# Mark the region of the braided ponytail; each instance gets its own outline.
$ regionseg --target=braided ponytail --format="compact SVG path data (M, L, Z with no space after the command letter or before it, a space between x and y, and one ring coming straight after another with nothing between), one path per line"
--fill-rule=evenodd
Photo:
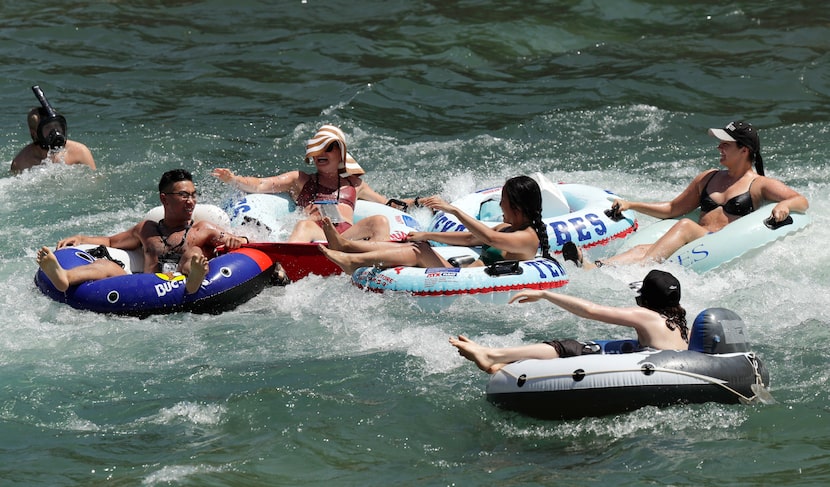
M539 240L543 258L550 260L554 260L550 253L550 249L549 240L545 223L542 221L541 210L532 220L531 224L535 231Z

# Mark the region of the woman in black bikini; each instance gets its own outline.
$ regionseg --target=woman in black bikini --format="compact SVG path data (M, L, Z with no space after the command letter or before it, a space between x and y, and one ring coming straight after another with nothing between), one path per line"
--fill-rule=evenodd
M650 203L615 200L611 208L617 211L632 210L662 219L671 218L686 214L699 207L701 211L698 223L687 218L680 220L665 234L653 244L639 245L623 253L602 261L582 263L582 254L571 241L562 248L564 258L588 269L600 265L663 261L685 244L710 233L717 232L731 222L750 213L767 201L779 202L772 210L771 217L778 222L785 220L791 212L804 213L809 205L806 198L780 181L764 176L763 163L757 131L747 122L731 122L724 129L712 128L708 133L719 140L720 163L727 169L723 170L709 170L699 174L683 192L669 202Z

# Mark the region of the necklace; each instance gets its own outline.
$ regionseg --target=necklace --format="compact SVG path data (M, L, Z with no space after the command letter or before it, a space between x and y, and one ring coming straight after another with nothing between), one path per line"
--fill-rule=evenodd
M157 224L157 229L160 237L166 249L171 253L178 253L182 249L185 242L188 233L193 224L193 219L184 227L184 233L180 242L176 246L171 246L167 239L169 237L175 232L171 232L169 235L165 236L162 230L164 219L161 219Z

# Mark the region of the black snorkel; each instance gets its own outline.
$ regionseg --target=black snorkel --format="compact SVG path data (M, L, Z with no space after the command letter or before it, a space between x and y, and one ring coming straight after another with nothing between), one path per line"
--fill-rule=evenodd
M43 92L38 85L34 85L32 90L43 108L39 110L40 118L37 129L37 136L36 141L42 149L53 150L63 148L66 144L67 124L65 118L54 110L46 98Z

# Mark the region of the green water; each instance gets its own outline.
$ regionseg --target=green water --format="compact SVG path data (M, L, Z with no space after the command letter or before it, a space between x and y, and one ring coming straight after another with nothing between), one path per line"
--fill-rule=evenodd
M444 2L242 1L30 3L0 5L0 102L4 123L0 155L8 163L28 140L24 115L36 102L29 87L37 83L69 123L69 136L90 146L99 168L94 174L81 168L51 166L0 181L0 485L718 485L826 485L829 481L826 352L830 279L826 264L830 111L830 12L822 2L478 1ZM734 119L751 120L761 131L766 171L809 197L814 223L807 231L702 276L673 269L683 284L684 304L692 314L710 306L728 307L744 318L754 349L770 369L775 406L696 405L564 422L543 422L498 410L483 398L487 377L455 354L446 337L460 332L493 346L565 337L627 337L626 331L573 318L550 305L486 306L464 298L440 313L422 313L406 298L361 293L344 278L310 278L283 288L271 288L234 311L216 316L176 315L139 320L83 313L47 300L33 286L35 249L76 233L107 234L126 229L159 202L154 191L161 173L177 166L192 170L206 203L221 203L230 193L209 175L219 165L243 174L269 175L301 167L305 140L324 122L342 126L371 186L392 197L440 193L449 200L521 173L542 172L552 180L596 185L638 200L665 200L681 191L693 175L717 164L717 150L705 131ZM619 268L573 275L565 292L616 305L632 302L627 283L643 278L641 268Z

